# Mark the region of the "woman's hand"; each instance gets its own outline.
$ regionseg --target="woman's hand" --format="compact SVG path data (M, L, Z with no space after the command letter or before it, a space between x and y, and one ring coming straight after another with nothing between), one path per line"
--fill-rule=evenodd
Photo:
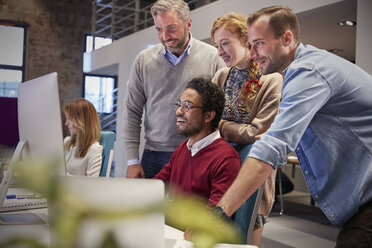
M263 134L260 134L255 136L255 140L260 140L262 135Z

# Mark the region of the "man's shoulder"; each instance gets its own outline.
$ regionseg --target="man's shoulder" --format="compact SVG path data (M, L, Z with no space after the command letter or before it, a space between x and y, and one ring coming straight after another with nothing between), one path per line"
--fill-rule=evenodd
M207 43L194 38L192 38L193 40L193 45L191 45L197 49L201 49L214 52L216 55L217 53L217 51L215 47Z
M226 167L224 166L228 165L229 170L239 170L241 166L241 159L239 155L235 149L221 137L213 142L209 147L208 152L209 155L207 155L210 161L213 161L213 167L218 170L218 169L222 168L221 166Z
M157 62L162 61L161 58L163 55L163 48L162 44L159 43L151 47L144 49L139 52L135 58L133 65L137 68L144 68L148 66L146 65L152 65L156 63Z
M163 45L160 43L159 43L155 45L144 49L139 52L137 57L145 56L146 57L150 54L154 55L155 54L162 53Z
M224 67L225 67L225 63L223 61L218 55L217 49L211 45L197 39L193 38L193 42L192 47L190 51L191 57L198 62L201 66L205 67L206 66L213 67L214 69L213 75L215 73L217 69ZM205 63L201 63L202 60Z
M329 63L330 57L335 57L332 54L324 50L318 48L311 45L305 45L301 43L300 43L296 51L295 57L291 64L288 66L288 70L300 70L298 69L312 70L316 68L320 65L321 65L323 61L327 60Z
M341 78L343 73L350 74L349 68L356 66L349 61L330 52L323 49L320 49L311 45L305 45L300 43L296 51L294 59L288 67L284 71L285 82L291 78L291 80L297 79L303 81L303 78L299 75L307 74L306 77L309 77L309 73L314 74L318 74L325 79L329 78L333 78L336 73ZM312 80L305 80L303 83L313 84Z
M239 157L239 156L235 149L221 137L221 138L216 139L210 146L211 149L212 147L212 151L217 155L215 156L224 156L222 157L230 156Z
M186 149L187 149L187 145L188 139L187 139L182 142L181 143L176 149L173 153L175 154L180 152Z

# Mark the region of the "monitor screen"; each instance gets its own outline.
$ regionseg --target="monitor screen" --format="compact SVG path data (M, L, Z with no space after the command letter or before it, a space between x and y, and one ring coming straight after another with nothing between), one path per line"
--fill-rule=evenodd
M19 84L18 93L18 115L19 133L20 141L27 141L28 147L30 152L30 156L36 158L50 158L57 159L62 162L58 169L61 174L65 174L64 152L63 143L62 125L59 96L57 77L57 73L54 72L26 82Z
M1 118L0 125L0 150L2 146L13 147L17 144L19 140L18 127L17 104L17 98L13 97L0 97L0 114Z

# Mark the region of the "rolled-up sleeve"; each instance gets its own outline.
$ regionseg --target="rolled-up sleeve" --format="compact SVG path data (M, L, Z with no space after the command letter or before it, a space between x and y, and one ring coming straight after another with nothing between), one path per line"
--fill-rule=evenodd
M323 78L319 72L312 68L300 67L292 67L286 70L282 92L282 100L279 106L279 112L271 126L259 141L255 142L250 152L249 156L263 161L272 165L273 167L277 168L285 164L287 155L296 148L302 136L317 112L319 111L329 98L331 93L331 89L327 81Z

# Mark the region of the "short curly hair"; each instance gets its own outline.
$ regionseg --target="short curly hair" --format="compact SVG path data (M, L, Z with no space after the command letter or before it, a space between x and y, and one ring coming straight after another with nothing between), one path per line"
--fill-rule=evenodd
M224 94L221 88L207 79L201 78L194 78L187 84L186 89L190 88L195 90L201 95L202 101L202 112L215 111L215 116L211 123L213 129L217 129L219 123L221 119L222 113L224 108L225 100Z

